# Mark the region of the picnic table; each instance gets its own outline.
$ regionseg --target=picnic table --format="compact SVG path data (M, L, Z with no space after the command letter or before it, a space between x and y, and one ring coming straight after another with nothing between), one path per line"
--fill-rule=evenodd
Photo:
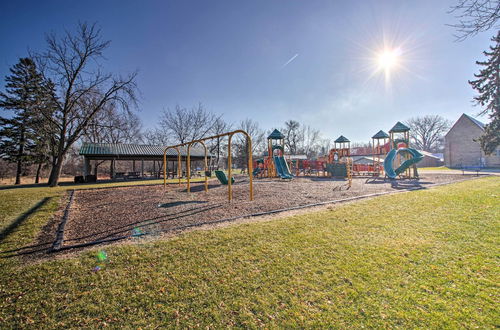
M141 172L128 172L126 176L127 179L135 178L137 179L141 177Z
M141 177L141 172L116 172L114 176L115 179L122 179L126 180L129 179L136 178L136 179Z

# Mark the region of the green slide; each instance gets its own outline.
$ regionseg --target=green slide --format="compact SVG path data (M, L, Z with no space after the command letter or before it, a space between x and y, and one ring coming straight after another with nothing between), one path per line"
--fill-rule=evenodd
M279 157L281 164L281 166L285 175L289 177L287 178L293 178L293 175L292 175L288 166L288 164L284 158L285 157Z
M276 169L276 171L279 177L283 179L291 179L294 177L293 176L290 172L286 163L286 162L282 156L274 156L273 158Z
M384 163L384 169L386 174L389 178L394 179L400 174L404 172L408 168L421 161L425 157L415 149L411 148L400 148L398 149L392 149L386 156ZM393 163L395 158L398 153L405 153L410 154L411 158L406 160L396 169L393 168Z
M221 184L226 185L228 184L228 179L225 173L225 172L218 170L215 171L216 176L221 183ZM235 181L233 176L231 179L232 184L233 183L235 182Z

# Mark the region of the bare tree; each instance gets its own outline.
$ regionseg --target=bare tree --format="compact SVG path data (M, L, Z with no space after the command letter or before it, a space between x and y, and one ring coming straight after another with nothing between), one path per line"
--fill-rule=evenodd
M224 137L220 137L208 142L209 144L210 153L215 153L216 157L216 165L219 169L220 155L224 148L223 143ZM224 121L222 117L218 117L215 121L211 131L211 135L219 135L228 132L232 129L232 125Z
M321 137L318 142L318 153L323 156L326 155L328 155L329 151L332 149L331 140L332 139L326 138L322 139Z
M406 123L411 130L410 133L410 137L414 146L418 149L430 152L435 152L439 150L443 135L447 132L451 125L450 121L438 115L427 115L418 117L410 118Z
M299 145L300 147L298 151L305 154L309 157L316 156L314 155L318 152L320 139L320 130L314 129L308 125L309 126L303 126L299 135L302 138Z
M285 144L290 154L305 154L309 157L313 156L319 152L320 146L320 131L313 128L309 126L305 126L301 125L298 121L293 120L289 120L285 122L285 128L283 129L283 133L285 137Z
M259 123L251 119L247 118L239 122L238 128L247 132L252 140L252 153L262 152L265 141L265 132L261 129ZM242 135L238 135L238 141L246 143L246 138Z
M142 124L137 115L129 111L122 112L117 109L114 103L109 103L98 113L93 117L88 126L84 128L84 132L82 138L83 142L102 143L110 143L114 144L123 143L139 143L142 139ZM105 160L101 161L96 161L94 167L94 175L97 175L98 168ZM113 160L111 163L111 168L113 168Z
M143 136L143 140L147 143L152 145L167 146L173 144L174 144L167 133L163 130L160 128L155 128L149 129L144 132Z
M49 34L46 39L48 46L46 52L36 55L46 78L54 81L58 95L55 101L57 107L55 112L44 116L57 128L57 151L53 160L52 168L49 179L49 186L57 186L65 156L71 147L80 137L93 118L111 102L124 109L129 109L129 105L136 105L136 88L135 82L136 72L125 77L115 76L111 74L102 72L102 67L100 62L103 58L103 52L111 42L102 40L100 31L95 24L91 25L80 23L74 35L68 31L60 38L53 34Z
M83 140L94 143L139 143L142 139L142 124L137 115L131 112L120 112L113 103L109 103L97 114L93 117L88 126L84 128Z
M245 130L251 138L252 142L252 154L258 153L263 150L264 145L265 141L265 132L260 128L259 123L248 118L239 122L238 129ZM247 158L249 147L246 137L239 133L235 140L235 144L236 148L238 165L242 168L247 168Z
M289 120L285 122L285 126L283 130L283 133L285 137L285 144L290 154L297 154L300 142L302 141L304 137L303 135L304 131L300 129L300 123L294 120Z
M211 132L216 122L219 117L207 110L200 103L196 108L186 109L178 105L173 109L167 109L162 112L159 124L161 129L170 136L174 143L184 143L205 137Z
M498 29L500 25L497 23L500 17L500 0L459 0L457 5L451 7L449 12L455 15L459 22L458 23L449 25L457 30L456 38L458 42L466 39L466 38L488 30L492 28Z

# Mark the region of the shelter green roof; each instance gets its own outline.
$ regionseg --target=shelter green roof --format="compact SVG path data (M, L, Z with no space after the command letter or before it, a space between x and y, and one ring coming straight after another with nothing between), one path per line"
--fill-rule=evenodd
M350 140L345 137L342 135L340 136L333 142L337 143L350 142Z
M373 136L372 135L372 139L378 139L389 138L389 135L385 132L382 130L381 130L378 132Z
M276 129L274 129L274 130L268 137L268 139L284 139L285 137L281 132Z
M398 121L389 131L389 133L398 133L410 131L410 128L402 123Z
M164 152L165 146L151 145L127 144L94 143L83 143L79 151L79 154L85 156L126 156L139 157L143 156L162 157ZM200 145L191 147L191 157L204 157L204 150ZM167 156L177 156L177 152L174 148L167 151ZM185 146L179 148L182 156L187 156L187 147Z

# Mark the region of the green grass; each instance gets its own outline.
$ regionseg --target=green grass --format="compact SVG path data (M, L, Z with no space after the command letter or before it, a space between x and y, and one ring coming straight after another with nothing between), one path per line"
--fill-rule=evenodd
M429 170L436 171L436 170L443 171L447 171L454 170L444 166L440 166L438 167L420 167L419 166L418 171L424 170L423 171Z
M103 247L68 258L24 265L12 258L0 260L0 323L5 327L99 327L103 325L137 327L277 327L315 327L358 328L362 327L441 328L493 328L500 324L497 308L499 289L499 259L500 177L489 177L426 190L381 197L337 207L330 210L257 223L241 224L215 230L190 232L171 239L127 245ZM0 191L0 206L3 226L43 197L54 197L38 212L29 218L0 245L0 249L28 244L56 207L60 189L25 189ZM98 263L97 252L105 249L108 258L99 272L91 271Z

